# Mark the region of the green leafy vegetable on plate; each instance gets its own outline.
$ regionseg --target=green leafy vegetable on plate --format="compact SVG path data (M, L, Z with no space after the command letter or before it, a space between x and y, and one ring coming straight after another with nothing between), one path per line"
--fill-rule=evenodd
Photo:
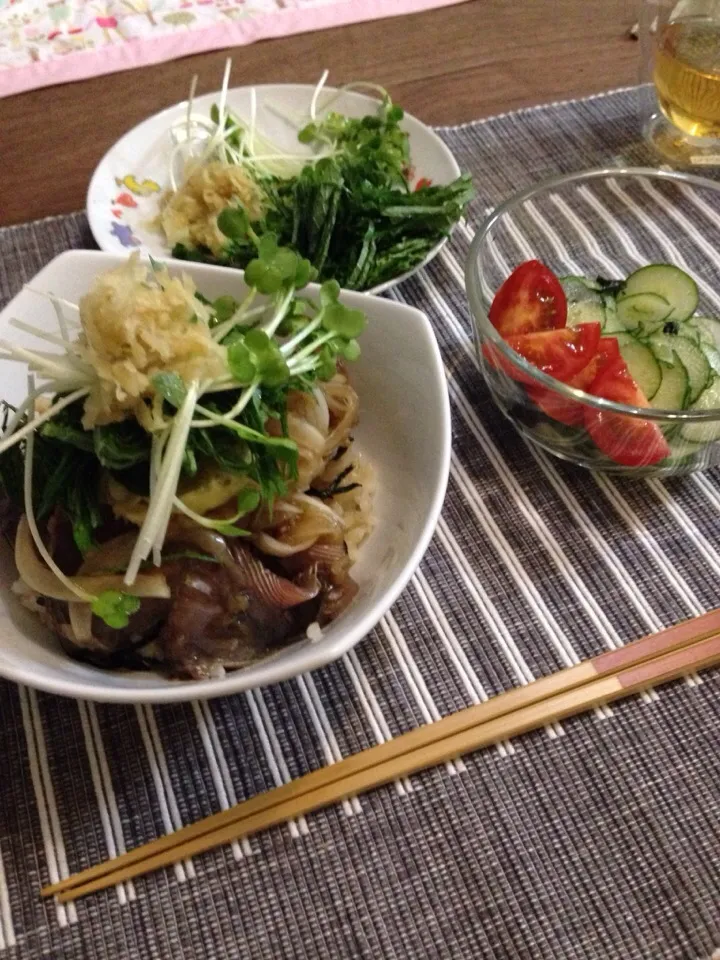
M297 270L298 287L308 281L308 267L320 281L332 278L344 288L365 290L377 287L417 267L447 235L463 215L474 192L467 173L448 184L433 184L422 178L413 190L414 177L407 133L402 128L404 113L383 90L376 114L355 119L330 110L317 117L314 106L324 77L311 104L312 120L298 128L298 141L315 151L299 164L295 154L283 165L281 153L265 144L264 152L257 147L258 133L224 107L211 108L212 131L203 123L203 164L220 163L242 169L260 198L261 214L251 218L238 198L217 216L217 226L226 239L219 248L173 240L172 230L168 234L174 257L233 266L251 271L248 282L264 293L272 293ZM181 197L188 181L179 184L175 196ZM225 85L219 99L224 105L227 91ZM366 86L377 92L375 85L354 84L352 88ZM187 170L198 170L194 159ZM302 258L298 267L292 254Z

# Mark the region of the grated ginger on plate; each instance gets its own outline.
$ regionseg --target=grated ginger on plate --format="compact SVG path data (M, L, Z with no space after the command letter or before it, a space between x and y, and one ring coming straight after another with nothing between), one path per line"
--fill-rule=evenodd
M125 264L98 277L79 305L83 333L78 342L81 356L94 368L98 378L85 402L83 426L88 429L134 416L149 431L161 425L161 399L154 391L152 378L157 372L176 372L186 384L194 380L209 380L227 373L226 350L211 338L203 306L194 296L195 286L189 277L172 278L164 267L150 272L135 253ZM154 401L153 407L145 403L149 398Z
M159 219L170 246L180 243L188 247L205 246L215 255L220 253L227 239L217 227L217 217L231 202L238 201L243 206L251 220L259 219L262 211L261 193L257 185L251 180L240 166L215 161L197 168L177 191L165 199Z

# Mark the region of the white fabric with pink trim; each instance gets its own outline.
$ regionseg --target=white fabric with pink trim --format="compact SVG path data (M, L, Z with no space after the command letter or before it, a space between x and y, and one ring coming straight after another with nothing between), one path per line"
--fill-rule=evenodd
M77 80L173 59L204 51L248 44L253 41L452 5L464 0L0 0L0 97L40 87Z

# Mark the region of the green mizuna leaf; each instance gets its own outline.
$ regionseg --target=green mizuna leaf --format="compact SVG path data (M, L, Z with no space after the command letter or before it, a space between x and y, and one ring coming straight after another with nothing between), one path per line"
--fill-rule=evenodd
M156 374L152 378L152 382L155 389L161 396L177 409L181 406L187 393L187 389L183 380L177 373L164 371Z

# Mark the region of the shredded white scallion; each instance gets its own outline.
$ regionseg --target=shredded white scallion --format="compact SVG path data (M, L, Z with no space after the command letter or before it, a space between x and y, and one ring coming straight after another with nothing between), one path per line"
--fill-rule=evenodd
M218 519L207 518L188 507L178 496L173 497L173 507L186 516L198 525L206 529L216 529L218 525ZM238 512L235 516L224 518L219 522L225 524L234 524L244 515Z
M65 380L71 380L80 373L91 370L87 364L82 364L75 358L67 355L51 354L31 350L4 340L0 340L0 348L6 351L10 358L23 360L28 363L31 370L49 379L59 378Z
M79 313L79 306L73 302L49 292L40 290L29 285L25 285L24 289L29 292L42 297L52 302L54 306L59 306L66 307L72 310L76 313Z
M261 381L259 377L252 381L250 385L245 389L236 403L229 411L223 414L216 414L201 405L196 405L196 410L204 414L208 418L205 420L193 420L191 424L192 428L201 427L210 427L222 425L226 425L231 426L233 422L240 415L252 398L254 393Z
M3 439L9 438L30 408L34 410L35 401L40 397L48 393L65 392L56 380L52 386L44 385L33 390L17 408L11 418L9 419L3 434Z
M40 328L15 318L11 318L8 323L17 329L21 330L62 348L75 355L79 355L79 348L71 342L67 335L62 335L58 336L43 330Z
M176 193L179 188L178 181L175 173L175 169L177 157L183 155L187 150L188 143L182 142L175 145L170 157L168 171L171 190ZM184 170L184 165L185 161L183 161L183 172Z
M250 117L246 124L235 116L228 107L228 98L231 61L227 59L218 100L218 118L216 123L211 117L192 112L195 86L191 85L185 117L172 124L170 132L176 144L169 158L168 178L172 193L178 193L196 167L218 160L226 164L252 168L256 173L290 177L297 174L306 165L334 155L338 151L327 145L312 153L283 150L263 135L258 128L258 98L255 86L250 89ZM293 117L266 101L263 106L283 119L298 131L309 118L316 119L347 89L366 88L385 93L383 89L372 84L350 84L336 91L319 110L318 101L330 72L326 69L314 89L305 117ZM184 158L182 174L177 171L179 155ZM237 146L229 142L239 134L239 142ZM194 156L195 162L189 163Z
M32 499L33 485L33 468L34 438L33 431L38 424L36 418L36 422L30 421L31 429L28 433L24 461L24 506L29 529L34 543L40 555L49 568L61 582L81 600L85 602L92 602L95 597L76 585L71 578L67 577L53 559L42 540L35 517ZM34 379L31 375L28 379L28 387L30 396L35 392Z
M194 381L188 386L186 395L172 423L152 494L148 503L148 508L125 575L124 581L128 586L132 585L142 564L152 552L156 557L155 548L161 550L172 510L173 501L179 478L188 435L198 395L198 382Z
M345 84L339 88L333 96L323 105L322 112L325 113L340 99L345 92L362 91L367 91L379 94L382 100L388 96L387 91L380 85L364 81L358 81Z
M192 76L190 88L187 105L186 116L186 138L188 142L191 140L192 118L192 109L198 81L198 75L196 74Z
M89 388L84 387L66 396L52 406L42 414L32 419L22 428L3 438L0 442L0 455L8 449L27 437L30 437L37 427L51 419L68 406L89 393Z
M230 75L232 66L232 62L231 58L227 58L225 64L222 84L218 109L219 118L218 123L219 128L223 131L225 124L225 114Z
M313 123L316 119L317 101L329 75L329 70L325 69L314 91L310 105L310 116Z
M248 135L248 152L253 156L254 148L257 117L257 98L256 89L253 85L250 92L251 107L250 124Z
M160 470L164 450L168 439L169 429L159 433L153 434L151 442L150 467L149 474L149 495L151 500L157 485L158 477ZM153 564L160 567L161 561L161 550L156 544L153 548Z

